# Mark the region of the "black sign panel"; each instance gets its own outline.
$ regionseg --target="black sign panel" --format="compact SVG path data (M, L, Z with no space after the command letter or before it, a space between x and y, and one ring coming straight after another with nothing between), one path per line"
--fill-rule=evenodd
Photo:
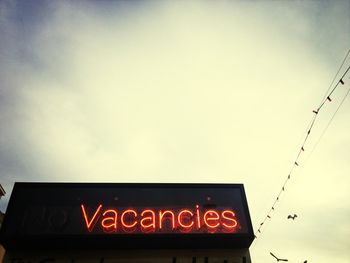
M254 237L243 185L237 184L118 184L96 183L16 183L13 190L1 232L1 243L9 247L90 248L195 248L248 248Z

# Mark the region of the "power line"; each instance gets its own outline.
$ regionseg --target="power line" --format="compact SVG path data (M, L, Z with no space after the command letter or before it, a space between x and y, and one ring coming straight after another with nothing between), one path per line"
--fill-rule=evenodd
M332 81L329 86L326 92L325 93L324 97L323 97L322 101L327 98L327 95L329 91L334 83L335 80L344 64L348 57L350 53L350 49L349 49L346 54L339 68L338 69L338 70L332 80Z
M349 66L338 82L336 84L332 90L328 95L323 101L318 108L317 111L313 111L317 114L319 111L327 101L331 101L330 95L331 96L338 86L340 84L344 85L345 84L343 80L344 76L346 75L350 68L350 66Z
M311 151L310 155L312 154L320 142L320 141L323 137L328 129L335 116L339 110L342 105L349 94L350 92L350 88L349 88L342 100L338 106L336 110L333 114L331 118L328 122L326 126L322 132L319 138L315 144L312 150Z
M316 121L320 111L323 107L327 101L330 102L332 101L331 96L337 88L339 84L344 85L345 83L343 79L350 70L350 66L348 67L335 85L331 91L331 88L334 82L345 62L350 53L350 49L349 49L339 68L328 89L316 110L312 110L314 114L311 120L309 125L307 127L306 134L304 140L292 165L287 177L284 182L277 196L268 212L265 217L261 222L255 234L256 239L262 232L262 228L267 220L272 218L272 213L275 209L276 205L279 201L282 194L285 190L287 184L291 178L291 176L295 167L299 166L299 158L301 154L305 151L305 146L307 142ZM343 98L341 102L333 115L329 121L326 127L318 141L311 152L312 153L319 142L323 136L343 103L350 92L350 88Z

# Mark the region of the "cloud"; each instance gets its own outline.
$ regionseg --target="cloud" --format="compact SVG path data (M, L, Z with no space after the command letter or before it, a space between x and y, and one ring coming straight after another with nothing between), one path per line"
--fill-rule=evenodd
M2 20L0 28L6 37L1 39L0 138L0 156L1 180L7 190L12 188L14 181L92 181L131 182L243 182L246 188L254 225L264 216L283 181L303 137L314 106L318 104L345 52L350 37L344 26L350 24L345 12L348 2L337 2L333 5L322 2L243 2L199 3L161 2L102 2L57 1L44 3L39 9L17 2L3 2L0 9ZM294 177L278 216L283 218L290 208L300 209L301 218L308 218L303 225L304 230L313 227L312 221L320 217L321 203L330 208L337 200L349 200L348 191L336 191L346 187L348 166L348 104L345 103L322 141L309 160L302 158L308 165L300 173L305 177ZM301 252L316 251L321 255L314 258L321 262L323 245L316 242L320 236L286 228L285 221L273 221L263 245L252 250L253 256L262 262L270 256L264 254L272 246L277 249L296 248L290 254L300 261ZM349 214L340 205L330 211L339 221L339 263L348 256L344 249L349 238L341 232L349 228L343 219ZM345 89L334 94L334 100L320 116L307 153L326 125ZM294 239L284 241L288 246L283 247L281 232ZM330 185L334 186L325 200L323 194ZM336 237L330 228L323 233ZM305 238L310 244L300 242Z

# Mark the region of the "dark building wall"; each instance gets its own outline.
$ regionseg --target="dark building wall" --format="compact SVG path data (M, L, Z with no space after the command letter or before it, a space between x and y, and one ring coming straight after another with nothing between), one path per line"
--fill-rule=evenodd
M0 245L0 263L4 261L3 260L5 254L5 250L1 244ZM4 214L0 211L0 229L2 224L4 218Z
M3 262L4 254L5 254L5 250L1 244L0 245L0 263ZM6 193L2 186L1 185L0 183L0 200L1 198L1 197L5 195ZM0 211L0 228L1 228L3 220L4 220L4 216L5 214Z
M251 263L250 257L248 249L233 249L225 250L221 249L205 250L126 250L90 250L85 249L81 250L71 250L67 251L57 250L23 250L9 251L5 257L5 263L21 263L25 262L38 263L73 263L111 263L115 262L122 263Z

